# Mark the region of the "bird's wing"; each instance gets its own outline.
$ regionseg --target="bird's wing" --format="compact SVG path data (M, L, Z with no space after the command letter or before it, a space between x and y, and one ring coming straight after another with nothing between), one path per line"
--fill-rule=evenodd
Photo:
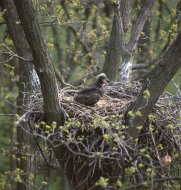
M91 93L96 91L98 89L96 87L92 86L88 87L87 87L79 91L78 94L88 94L86 93L90 94L88 93L92 94Z

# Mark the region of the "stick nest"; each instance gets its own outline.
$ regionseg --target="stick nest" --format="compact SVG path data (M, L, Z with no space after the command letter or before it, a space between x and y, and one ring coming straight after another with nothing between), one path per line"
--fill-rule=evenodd
M115 181L112 176L114 175L124 177L128 177L129 184L136 184L138 179L144 180L147 175L147 169L151 167L152 169L157 170L157 176L165 176L165 167L170 166L173 162L173 160L180 162L179 158L175 155L180 152L181 142L181 99L169 93L165 93L160 97L141 132L139 138L134 140L128 138L125 131L127 127L124 123L124 114L131 102L133 102L137 96L141 88L140 84L136 82L130 85L119 83L113 83L110 85L105 87L105 94L97 104L93 107L84 106L74 102L73 97L77 91L68 87L61 90L59 95L62 107L66 120L65 125L54 131L52 130L47 137L51 143L57 158L60 158L60 163L66 171L65 165L71 165L74 170L69 173L67 168L67 173L70 178L79 170L80 173L85 172L82 165L83 162L90 166L88 175L93 176L98 180L98 176L103 175ZM42 111L43 103L41 95L33 97L28 109L32 112L34 118L38 116ZM81 184L86 183L91 183L91 181L85 181ZM129 174L135 174L132 178ZM85 179L89 179L89 176L85 176Z

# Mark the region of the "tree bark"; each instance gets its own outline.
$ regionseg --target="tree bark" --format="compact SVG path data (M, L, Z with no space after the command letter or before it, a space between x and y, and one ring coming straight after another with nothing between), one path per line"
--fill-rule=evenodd
M155 0L146 0L148 1L144 2L141 10L139 15L137 19L132 33L129 41L126 47L126 53L123 57L122 69L120 75L120 80L126 82L129 77L130 76L125 76L125 73L129 73L129 71L125 71L128 69L126 68L130 69L128 66L128 65L131 61L131 59L133 55L138 42L140 36L145 23L150 13L150 11L153 6L155 2Z
M41 87L43 98L44 108L45 118L50 124L54 121L56 121L58 125L62 125L64 121L64 119L58 95L58 87L55 75L55 70L51 60L51 58L47 48L36 17L36 14L33 8L32 1L20 0L19 0L14 1L14 2L25 34L31 50L34 61L34 66L40 80Z
M32 62L32 56L27 42L23 31L21 27L17 22L19 19L16 10L15 6L12 0L7 0L3 1L0 1L0 6L2 10L6 10L3 16L5 20L11 37L15 46L17 54L24 59L19 59L19 81L18 85L19 89L19 95L17 99L17 104L18 108L17 111L20 116L24 111L23 106L25 106L29 103L30 93L36 92L40 90L40 86L39 81L35 73ZM30 173L35 173L35 163L31 161L34 160L34 152L36 151L36 147L31 135L25 132L22 128L22 126L18 126L17 130L17 134L18 150L16 157L20 159L17 163L17 167L21 169L24 172L22 176L23 182L24 183L18 182L16 189L21 190L30 190L31 186L29 181L29 177L28 177ZM24 159L26 151L27 152L32 155L27 158L28 159ZM26 125L26 130L31 130L27 127ZM24 148L22 151L23 146L28 148ZM29 60L31 61L24 61Z
M147 19L143 28L143 35L140 36L137 48L139 53L138 52L137 65L135 65L139 67L139 65L145 64L147 67L147 69L141 69L136 72L136 77L141 78L144 74L149 72L149 67L153 66L149 63L151 63L150 48L150 41L151 43L150 36L150 32L151 24L150 19Z
M150 51L149 53L150 47L150 29L151 25L150 20L147 19L143 28L143 35L140 36L139 41L138 49L139 53L137 61L137 64L142 64L147 63L147 65L150 61Z
M117 79L118 69L120 65L122 59L122 68L123 68L121 73L120 80L125 80L125 78L127 78L124 73L129 73L126 71L124 71L131 59L135 50L137 43L143 28L151 9L153 6L155 2L155 0L147 0L143 5L139 16L136 22L130 39L127 45L125 45L124 40L125 42L124 35L124 31L126 31L127 23L123 14L124 13L120 14L119 9L120 11L120 4L118 3L126 3L125 5L126 7L130 7L130 2L126 2L118 0L116 6L115 4L116 9L111 32L109 44L107 50L107 52L105 62L103 68L103 72L107 75L109 79L113 81ZM124 19L124 24L123 22Z
M122 19L120 16L119 10L119 6L116 6L115 14L114 16L112 28L109 43L107 48L107 52L104 65L102 70L107 76L110 80L115 81L117 78L118 70L119 66L121 63L121 56L123 55L124 51L124 36Z
M143 28L146 21L150 13L150 11L154 4L156 0L149 0L145 2L144 3L139 16L136 22L130 39L127 47L129 54L132 55L135 50L137 43Z
M23 31L20 25L16 23L20 20L19 19L16 10L16 9L12 0L6 0L0 2L0 6L2 10L6 10L4 14L4 18L6 22L8 29L9 32L12 39L17 52L19 56L23 58L24 59L19 59L19 69L20 73L19 74L20 78L19 87L21 90L19 99L22 99L24 95L23 92L31 92L39 90L40 86L39 85L39 81L36 80L38 79L33 80L33 71L32 56L27 42Z
M129 127L128 132L131 137L137 138L139 136L140 130L136 127L139 126L144 126L145 123L149 114L152 110L153 107L171 79L172 79L175 74L181 66L181 58L180 54L181 46L181 30L175 40L166 51L160 58L159 62L149 74L143 86L143 87L136 100L128 109L133 111L134 114L136 111L140 111L142 115L142 117L131 117L127 115L128 117ZM149 92L148 96L146 98L145 95L145 91Z
M121 5L120 8L120 12L123 23L123 27L124 33L126 33L128 29L128 26L130 22L130 9L132 4L132 0L119 0Z

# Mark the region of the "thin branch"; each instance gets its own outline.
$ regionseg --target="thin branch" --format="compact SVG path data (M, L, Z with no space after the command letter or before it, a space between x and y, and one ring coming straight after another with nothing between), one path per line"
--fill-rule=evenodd
M38 137L34 135L36 134L33 134L34 129L32 127L30 123L30 120L27 121L27 122L33 136L35 142L43 158L45 162L46 166L52 169L57 169L57 168L49 164L46 158L44 153L43 152L42 148L41 148L37 138Z
M0 54L4 54L12 56L9 58L9 59L2 62L0 62L1 63L5 63L9 61L15 57L20 59L24 61L31 62L32 62L32 60L28 60L18 55L11 50L4 42L0 40L0 43L3 47L9 51L10 52L3 52Z
M6 60L2 61L0 61L0 63L6 63L10 61L14 58L15 58L15 57L27 62L32 62L32 60L29 60L25 59L22 57L16 54L14 54L12 55L8 53L4 53L2 54L6 54L11 55L10 58Z
M158 5L159 16L157 24L155 31L156 35L155 36L156 42L158 40L160 35L159 34L161 26L161 22L163 18L163 4L162 0L160 0L158 1L159 5L159 7Z

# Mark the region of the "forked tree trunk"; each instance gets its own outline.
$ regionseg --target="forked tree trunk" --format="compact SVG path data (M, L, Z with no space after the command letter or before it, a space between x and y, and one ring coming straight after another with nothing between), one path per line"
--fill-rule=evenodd
M147 0L147 1L143 3L141 11L135 24L129 41L128 44L125 44L124 32L126 32L128 23L125 18L125 14L120 14L120 7L124 7L123 6L127 7L127 9L131 7L131 2L116 0L117 4L115 6L115 14L109 42L107 49L107 52L104 65L103 68L103 72L107 75L109 79L115 81L117 78L119 67L122 63L123 72L121 72L120 76L120 80L124 81L126 77L124 73L129 73L123 69L128 67L127 66L131 60L131 59L133 55L139 38L145 23L149 15L150 11L153 6L155 2L155 0ZM128 9L127 12L129 11Z

